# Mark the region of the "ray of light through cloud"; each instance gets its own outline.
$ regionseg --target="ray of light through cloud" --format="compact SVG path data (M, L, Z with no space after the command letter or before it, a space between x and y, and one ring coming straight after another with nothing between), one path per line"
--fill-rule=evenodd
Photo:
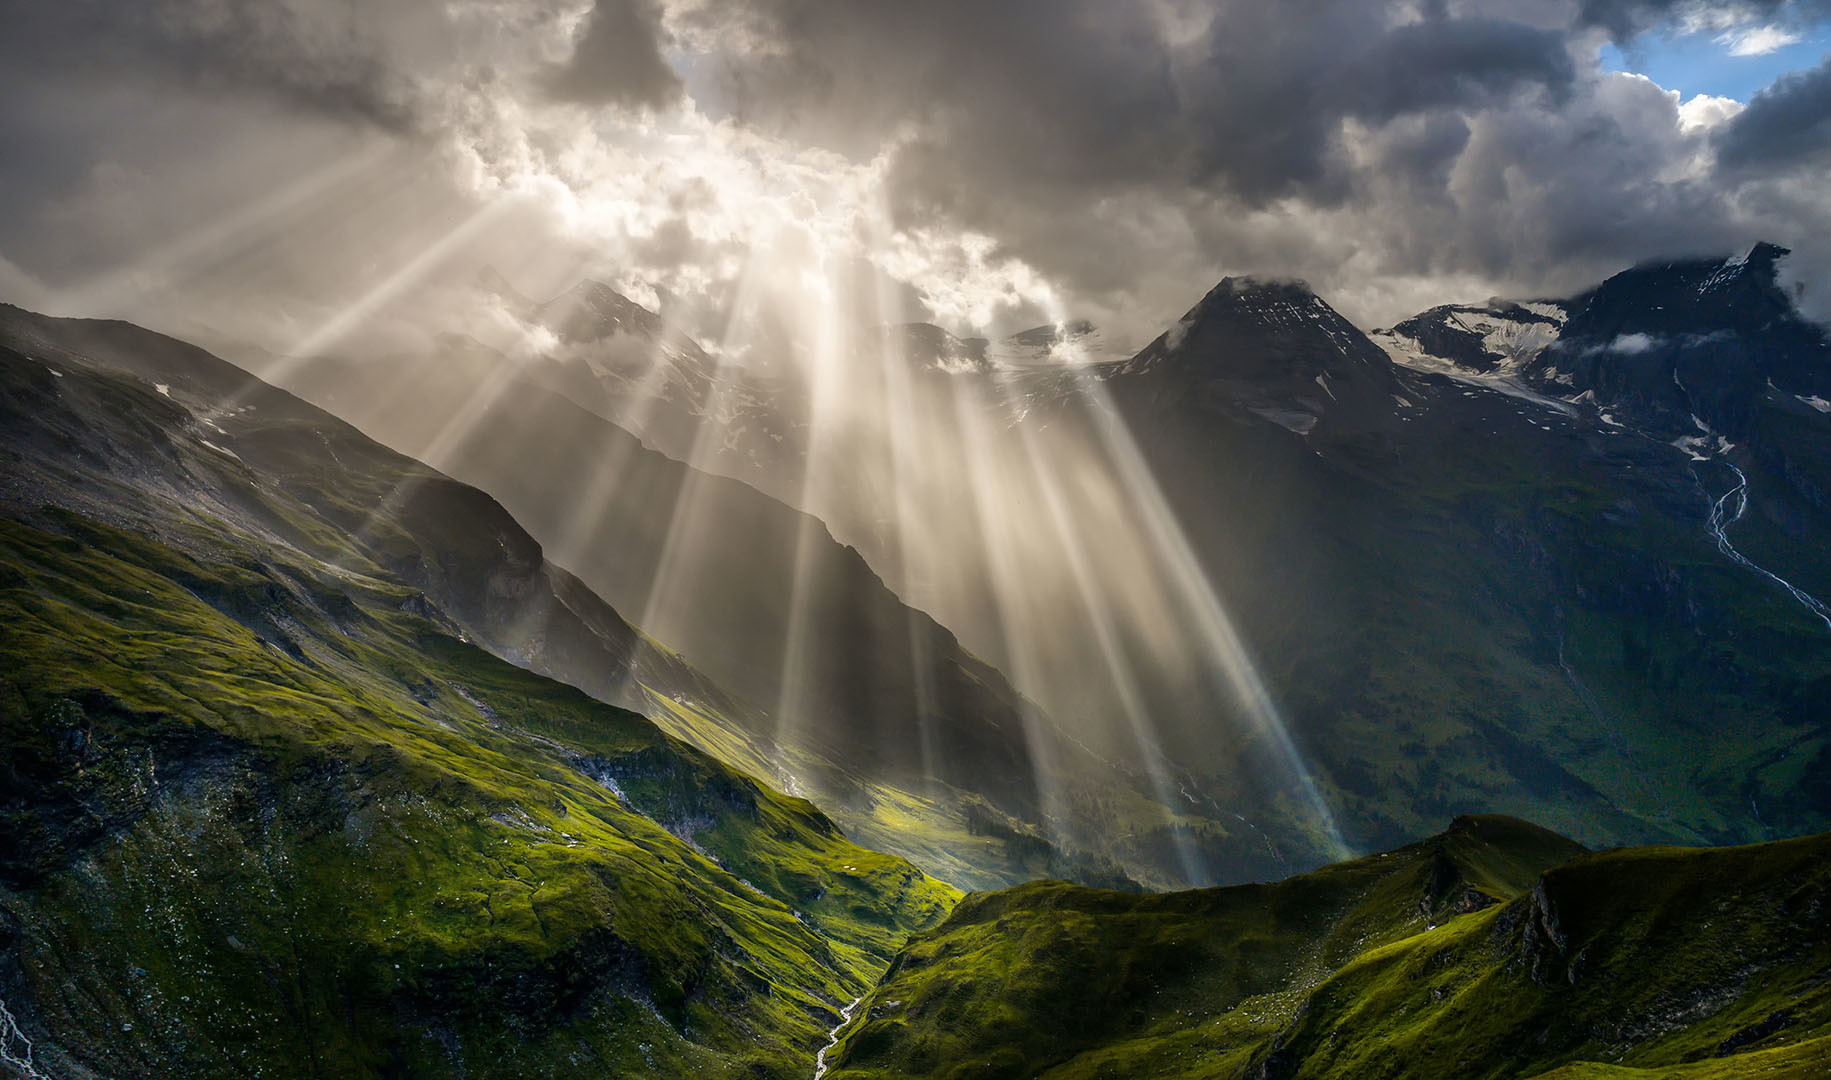
M701 424L675 452L694 468L664 508L666 538L635 621L664 639L690 621L696 540L721 527L707 477L738 475L802 510L779 652L775 739L791 746L809 731L819 556L833 540L863 550L908 609L911 735L929 774L947 754L926 725L943 704L922 619L937 613L1010 669L1049 829L1081 828L1050 756L1071 742L1133 774L1166 815L1186 880L1215 876L1169 811L1190 804L1174 754L1200 737L1276 767L1248 780L1277 788L1331 856L1352 850L1327 773L1305 759L1305 719L1289 711L1110 395L1066 328L1089 315L1113 341L1146 340L1222 273L1260 270L1342 287L1344 310L1387 323L1425 294L1551 295L1684 237L1712 249L1770 237L1799 247L1802 266L1826 263L1825 140L1788 120L1815 101L1828 39L1822 9L1808 4L1601 3L1494 14L1485 5L1323 3L1301 21L1225 4L1078 5L1040 32L1016 6L910 8L881 31L836 7L814 26L776 2L739 9L692 0L620 8L638 51L601 54L600 5L582 0L377 5L363 12L287 0L285 20L221 16L201 0L173 0L184 17L109 33L181 34L200 77L116 40L130 85L189 107L203 87L230 86L246 99L249 127L292 125L338 149L244 199L200 207L179 181L206 135L121 139L135 115L116 98L41 177L9 164L21 191L47 191L43 216L100 253L41 267L25 256L41 239L17 221L0 224L0 268L71 309L170 310L265 348L278 383L330 360L475 346L500 362L464 386L419 452L437 462L468 446L512 385L572 366L617 387L616 421L650 439L684 399ZM564 342L549 323L574 286L597 280L652 312L665 332L609 359L603 342ZM568 516L547 547L559 561L584 560L621 488L625 458L578 463ZM776 474L733 461L746 398L765 387L792 421ZM955 355L932 371L896 328L912 322L936 340L991 339L985 370ZM1036 386L1051 381L1070 404L1041 425L1024 423ZM481 269L504 270L535 299L520 305L475 284ZM1041 325L1055 337L1018 363L1005 335ZM145 229L109 256L118 214L140 205ZM275 264L253 306L241 269L268 252ZM681 375L678 342L702 344L706 370ZM75 143L103 134L122 160L90 160ZM51 38L93 28L45 14ZM62 87L47 102L87 101L88 87ZM1177 682L1185 703L1166 707L1159 682ZM124 199L120 177L151 179ZM394 492L371 525L412 493Z

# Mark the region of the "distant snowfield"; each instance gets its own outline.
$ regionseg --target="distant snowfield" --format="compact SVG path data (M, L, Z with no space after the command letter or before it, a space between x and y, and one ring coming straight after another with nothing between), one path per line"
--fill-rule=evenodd
M1571 403L1541 393L1523 384L1517 376L1523 365L1556 340L1565 312L1556 304L1534 303L1520 305L1533 312L1560 320L1558 327L1536 322L1524 323L1491 313L1454 312L1446 320L1458 327L1481 335L1484 349L1495 359L1495 370L1482 374L1463 369L1450 360L1428 353L1417 339L1389 330L1377 331L1368 335L1394 362L1409 369L1425 373L1445 375L1465 385L1537 404L1569 417L1577 412Z

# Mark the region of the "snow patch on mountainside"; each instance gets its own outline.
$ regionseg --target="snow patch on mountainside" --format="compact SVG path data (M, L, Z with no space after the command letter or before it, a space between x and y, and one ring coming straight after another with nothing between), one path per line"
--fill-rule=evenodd
M1466 386L1524 400L1566 416L1576 414L1571 403L1543 394L1526 385L1518 376L1524 364L1555 339L1559 328L1542 323L1525 323L1489 313L1471 318L1464 311L1447 315L1457 329L1480 334L1483 348L1496 360L1493 369L1475 372L1451 359L1430 353L1417 339L1393 330L1376 331L1368 335L1396 364L1414 371L1447 376ZM1563 308L1547 303L1529 305L1535 314L1562 319Z
M1690 418L1698 433L1679 437L1670 444L1685 453L1695 462L1705 461L1727 453L1736 446L1693 413Z
M1697 296L1702 297L1727 286L1740 276L1749 261L1749 254L1728 257L1721 262L1716 270L1701 282L1696 291Z
M1404 367L1427 373L1452 374L1459 370L1453 362L1433 355L1426 351L1416 339L1388 330L1376 330L1367 336L1382 348L1394 362Z
M1248 408L1249 412L1301 436L1308 436L1320 419L1317 415L1299 410L1252 406Z
M1526 322L1498 315L1462 320L1470 329L1482 334L1484 346L1490 354L1501 358L1502 365L1514 368L1535 356L1557 339L1563 321L1561 309L1554 324L1534 321Z
M1496 374L1513 375L1557 339L1567 317L1562 305L1546 301L1535 301L1523 304L1496 304L1488 307L1448 306L1434 309L1389 329L1368 334L1399 365L1431 373L1452 374L1479 366ZM1435 342L1453 341L1463 356L1444 355L1425 342L1426 337Z
M1566 416L1576 415L1573 403L1543 394L1522 383L1517 377L1510 375L1497 375L1483 376L1458 374L1451 376L1464 383L1477 386L1521 400L1528 401Z

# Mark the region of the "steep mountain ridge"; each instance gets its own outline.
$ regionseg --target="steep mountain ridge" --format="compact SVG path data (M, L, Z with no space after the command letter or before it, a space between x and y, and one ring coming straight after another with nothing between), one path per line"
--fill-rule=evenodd
M1831 347L1824 329L1803 318L1779 284L1778 273L1787 249L1761 242L1742 255L1646 263L1618 273L1592 289L1566 301L1492 302L1484 307L1450 305L1432 309L1374 335L1400 363L1451 373L1517 375L1545 394L1565 401L1603 405L1647 432L1674 438L1712 429L1743 441L1759 433L1753 421L1757 404L1771 393L1805 405L1831 391Z
M516 380L500 388L486 417L468 437L440 446L439 437L458 404L443 407L420 367L394 371L400 386L426 386L433 397L411 415L391 419L387 388L359 394L337 389L350 378L328 362L296 377L299 387L406 451L426 453L439 465L501 494L519 518L557 542L563 557L619 607L642 611L658 587L678 588L668 610L655 610L650 628L700 662L722 683L773 711L786 695L783 655L793 606L800 603L809 638L820 645L796 716L783 719L815 748L845 748L896 775L920 775L923 740L931 737L940 752L964 739L969 747L938 760L934 779L968 781L963 769L986 768L1025 806L1035 801L1007 788L1023 783L1021 700L997 673L963 652L945 629L895 599L853 550L834 543L822 525L741 483L701 473L643 447L633 436L532 381ZM912 655L933 656L939 683L948 667L960 672L954 689L934 693L971 695L976 699L915 716L919 695L908 669ZM578 483L554 487L534 480L582 472ZM712 525L684 529L674 518L698 512ZM667 563L682 567L676 578L657 584L658 574ZM797 561L806 564L805 594L796 596ZM929 725L949 722L951 712L960 717L947 731ZM496 451L504 445L519 448L513 456Z
M562 662L564 648L596 648L587 661L644 672L649 643L617 637L613 613L542 562L540 549L485 496L378 447L347 427L195 350L122 325L58 323L7 309L0 330L0 655L0 976L7 1066L30 1076L546 1076L648 1069L711 1076L804 1077L842 1004L866 985L912 929L938 920L958 894L901 860L854 846L808 802L780 795L627 712L503 660L468 641L471 624L503 627L480 640L534 667Z
M1798 313L1778 281L1786 249L1762 242L1743 255L1648 263L1630 268L1558 307L1569 319L1512 360L1506 369L1552 405L1587 412L1608 426L1673 444L1692 462L1726 475L1724 496L1740 508L1732 515L1761 565L1781 565L1811 594L1831 589L1831 579L1810 549L1813 532L1827 524L1824 480L1827 449L1820 419L1831 407L1831 336ZM1399 361L1463 373L1469 368L1451 349L1426 355L1415 349L1393 352Z
M1757 409L1769 390L1799 398L1831 395L1831 345L1823 329L1802 318L1778 285L1777 271L1786 249L1762 243L1740 258L1691 260L1642 266L1619 274L1569 303L1570 317L1558 339L1547 346L1529 367L1529 375L1543 389L1580 395L1586 392L1636 418L1641 425L1674 437L1695 433L1699 423L1737 441L1758 437Z
M643 631L668 644L655 650L694 675L649 683L637 707L675 734L821 804L859 841L908 856L962 885L990 887L1045 873L1104 883L1180 880L1169 832L1187 825L1220 831L1192 808L1166 807L1059 732L1051 720L926 614L901 604L854 550L835 543L822 524L737 481L705 474L670 459L474 342L451 341L436 355L370 364L323 359L291 370L288 385L388 442L492 493L618 611L642 612ZM595 665L557 675L595 692ZM1068 795L1049 803L1038 788L1045 776ZM455 375L468 364L476 379Z
M21 411L13 434L45 461L36 477L15 476L8 500L49 500L92 516L152 529L164 522L166 505L126 494L143 487L189 500L289 542L342 545L319 530L307 531L270 507L269 489L305 503L328 526L373 545L375 560L416 588L461 631L508 659L573 683L608 701L639 708L646 699L645 680L665 695L711 692L715 708L734 704L677 657L656 646L565 571L546 561L540 545L490 496L382 448L349 426L195 347L121 323L50 319L10 308L0 310L0 328L19 355L72 355L76 361L129 373L157 388L163 417L108 417L106 400L92 401L37 415ZM185 489L160 471L174 458L173 437L188 432L204 446L253 470L260 483L206 486L192 473ZM88 481L73 462L99 457L132 478L127 484ZM347 469L333 484L320 463L327 453ZM69 462L56 456L78 448L82 454Z

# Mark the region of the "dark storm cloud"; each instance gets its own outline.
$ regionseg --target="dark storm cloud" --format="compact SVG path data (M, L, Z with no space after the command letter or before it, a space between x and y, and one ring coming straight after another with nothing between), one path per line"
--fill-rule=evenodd
M1791 24L1831 9L1823 0L1763 0L1732 6L1653 0L1587 0L1582 4L1306 1L1286 4L1041 2L904 4L873 0L763 0L742 7L695 6L683 17L755 45L707 60L723 66L725 106L749 125L859 154L874 152L889 132L903 131L889 170L891 207L902 225L956 225L982 232L1077 295L1119 310L1157 301L1150 281L1185 276L1198 294L1202 275L1237 271L1298 274L1339 296L1382 276L1440 281L1481 278L1495 287L1535 292L1575 287L1624 265L1678 248L1730 250L1769 235L1803 250L1824 246L1810 185L1777 194L1741 191L1747 178L1708 170L1706 126L1650 81L1601 71L1594 52L1602 30L1624 40L1658 27L1716 30L1768 21ZM1726 167L1756 160L1792 163L1824 142L1822 83L1803 79L1749 111L1719 143ZM1392 297L1370 291L1343 304L1366 317Z
M271 182L260 163L290 131L333 129L410 136L458 161L451 183L545 170L544 178L568 185L612 167L645 176L658 144L607 159L565 154L605 134L606 113L550 108L556 102L664 113L688 95L721 129L837 150L857 161L887 155L884 194L896 224L912 231L970 230L992 238L991 258L1018 257L1049 282L1075 312L1146 324L1185 309L1223 273L1293 274L1310 280L1362 321L1388 321L1413 307L1497 290L1537 294L1581 285L1676 244L1727 250L1761 238L1788 244L1802 267L1824 258L1831 200L1822 181L1831 75L1822 67L1778 85L1714 131L1647 80L1601 70L1595 51L1606 33L1621 40L1688 20L1714 30L1725 16L1789 24L1831 12L1831 0L1760 0L1728 8L1682 0L0 0L0 185L14 214L0 225L0 255L44 273L83 216L84 191L125 192L156 218L181 193L170 161L221 158L227 173L240 152L251 188ZM681 192L653 191L660 223L622 251L630 279L660 281L668 268L739 261L742 235L702 239L681 206L661 206ZM103 165L124 167L113 188L89 182ZM95 229L99 246L122 232Z
M549 77L548 87L559 98L589 105L661 106L679 96L682 83L662 54L658 11L650 0L597 0L569 60Z
M1435 112L1412 118L1409 122L1390 124L1383 133L1378 150L1380 159L1396 176L1429 189L1440 189L1449 181L1449 171L1460 159L1469 142L1472 130L1467 119L1457 113Z
M1327 0L1288 4L941 3L920 5L776 0L744 8L743 37L765 43L751 54L723 58L734 110L750 124L860 153L900 126L906 133L889 170L891 208L903 225L953 223L985 233L1080 296L1095 296L1110 310L1154 302L1163 282L1182 275L1198 293L1207 275L1233 271L1300 274L1331 288L1347 275L1338 260L1360 241L1382 253L1379 263L1358 254L1356 273L1454 273L1492 265L1487 253L1506 249L1476 236L1513 217L1505 208L1459 204L1447 189L1479 118L1498 113L1551 117L1571 115L1595 74L1572 59L1570 24L1552 25L1535 8L1528 22L1434 3L1413 7ZM1507 145L1534 172L1557 168L1533 147ZM1572 121L1592 133L1612 130L1607 115ZM1410 220L1424 243L1385 236ZM1506 201L1510 193L1483 183L1479 198Z
M1344 113L1382 122L1409 113L1452 107L1470 107L1502 99L1524 86L1541 86L1562 95L1576 74L1563 35L1495 18L1437 18L1394 28L1348 67L1338 85Z
M1831 56L1813 69L1784 76L1769 88L1754 96L1747 108L1728 123L1717 142L1718 164L1727 171L1735 172L1825 161L1831 149Z
M415 124L411 81L359 38L355 7L267 0L152 0L142 3L101 0L0 0L0 60L10 81L26 78L81 81L144 83L181 88L209 96L254 94L288 107L401 133Z
M1458 214L1448 218L1421 205L1400 219L1430 237L1463 266L1496 277L1537 268L1549 272L1564 263L1604 270L1631 252L1669 254L1674 244L1727 252L1742 243L1728 224L1721 193L1704 184L1668 182L1663 175L1695 149L1679 129L1676 105L1669 96L1644 79L1614 79L1592 99L1566 110L1518 109L1493 112L1475 119L1472 136L1459 156L1455 181L1446 189L1458 202Z
M864 0L860 3L780 1L732 7L712 5L691 14L695 21L740 31L763 47L745 55L711 57L724 70L726 106L744 120L857 153L870 154L886 134L911 121L969 142L993 131L1020 144L1019 154L1043 154L1040 167L1071 170L1092 179L1125 169L1130 155L1175 151L1161 138L1166 120L1180 114L1180 104L1163 45L1141 6L1023 0L994 4L948 0L918 4Z
M730 62L728 73L737 112L753 122L846 146L849 140L908 124L918 133L911 154L939 203L957 202L950 189L988 171L1000 182L1216 184L1254 201L1301 192L1320 197L1335 187L1334 135L1345 117L1381 122L1419 110L1477 106L1537 87L1561 92L1575 75L1561 35L1501 19L1433 17L1397 26L1381 6L1355 2L1314 2L1294 5L1226 4L1185 34L1162 6L1028 0L1003 4L779 1L746 6L743 18L771 47Z

